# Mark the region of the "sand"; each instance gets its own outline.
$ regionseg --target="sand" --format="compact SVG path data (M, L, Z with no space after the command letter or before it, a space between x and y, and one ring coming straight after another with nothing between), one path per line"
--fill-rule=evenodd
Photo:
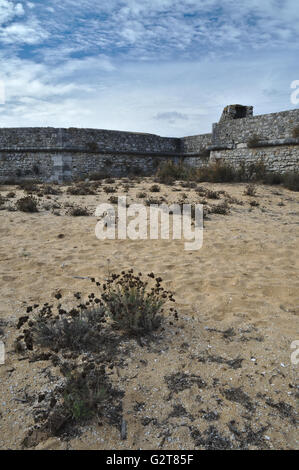
M123 416L127 423L128 433L126 441L121 439L119 429L106 422L95 420L80 429L77 435L32 441L32 446L41 449L182 449L238 447L280 449L296 449L298 445L295 422L298 410L297 365L291 363L291 342L299 339L298 310L298 209L299 195L284 188L258 185L255 197L244 196L244 184L205 184L201 187L225 191L231 196L243 201L243 205L232 204L230 215L211 214L205 222L203 247L198 251L184 251L184 241L172 240L98 240L95 236L96 217L69 217L59 208L60 217L45 209L33 214L0 210L0 274L1 290L0 319L5 323L6 364L0 367L0 449L20 449L33 420L27 396L34 401L40 390L51 383L51 374L59 374L47 361L31 362L21 359L12 346L16 335L15 325L28 304L52 301L58 290L70 299L75 291L90 292L88 280L75 278L91 276L102 279L111 271L133 268L146 273L151 271L160 276L175 294L179 316L177 324L165 328L154 345L139 346L134 339L127 340L131 350L127 355L124 368L110 371L110 380L124 390ZM147 178L133 183L127 194L128 201L143 202L135 196L141 190L154 197L164 196L167 202L178 201L185 192L188 200L199 202L200 198L193 189L183 188L178 182L173 186L162 185L159 193L150 193L151 179ZM62 206L67 201L88 207L92 211L99 202L107 201L109 196L100 190L96 196L69 196L65 194L39 199L41 205L55 201ZM191 382L182 390L172 386L167 378L173 374L183 374ZM1 187L1 193L4 197L10 190L17 194L8 204L12 205L24 193L15 187ZM115 195L124 195L121 179L112 184L119 189ZM249 205L253 199L260 204L256 208ZM220 202L208 200L209 205Z

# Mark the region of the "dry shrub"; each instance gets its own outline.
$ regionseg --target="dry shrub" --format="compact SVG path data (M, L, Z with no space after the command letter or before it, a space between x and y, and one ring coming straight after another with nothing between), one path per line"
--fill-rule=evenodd
M16 206L17 210L24 212L28 212L31 213L38 212L37 201L34 197L30 196L27 196L20 199L16 202Z
M162 320L163 307L167 301L175 302L173 294L162 287L162 280L159 276L157 279L153 273L148 274L148 279L147 281L143 280L142 272L135 276L132 269L128 271L124 271L120 274L111 274L103 288L102 299L108 314L116 324L117 324L123 329L139 335L149 333L160 327ZM148 280L152 281L150 286Z
M156 184L155 184L153 185L148 189L152 192L160 192L160 186Z
M141 199L142 198L146 198L147 196L148 195L144 192L140 192L138 193L137 193L136 197Z
M32 328L35 342L42 346L53 350L68 349L75 351L96 351L101 341L98 329L104 315L103 307L99 306L97 308L89 309L78 312L77 316L73 317L69 315L61 318L46 318L42 315L38 316Z
M251 207L258 207L260 205L259 202L255 201L257 200L251 200L253 201L249 201L251 202L249 203Z
M110 196L108 199L109 202L113 204L118 204L118 196Z
M61 194L61 192L59 188L51 186L52 185L46 185L43 187L43 191L44 195L57 195Z
M67 212L67 215L72 216L89 216L90 214L87 208L86 207L76 206L71 206Z
M36 181L30 180L26 180L18 183L19 187L28 193L37 192L39 192L39 188L37 185Z
M105 186L103 189L106 194L113 193L117 192L116 191L116 188L115 188L112 186Z
M221 183L222 182L232 182L236 180L236 172L234 168L230 165L226 163L219 160L219 161L215 162L203 167L198 169L196 173L196 177L197 181L202 182L206 181L207 182Z
M95 195L96 193L93 188L93 186L92 186L87 183L78 183L78 184L68 187L67 192L67 194L72 195L81 195L79 196L88 195Z
M256 191L256 186L253 184L248 184L245 189L244 191L244 195L254 197L252 196L256 196L257 190Z
M210 206L208 212L214 214L228 215L230 211L229 205L227 201L224 201L216 205Z
M172 184L176 180L184 180L191 179L194 173L194 169L182 163L177 164L170 160L161 164L158 168L156 175L157 180L161 183L168 184Z
M102 171L103 172L95 172L89 175L88 178L92 181L99 181L103 180L107 178L107 173Z
M282 183L285 188L295 191L299 191L299 172L287 172L289 173L285 173L282 178L283 179Z
M209 190L207 189L205 193L205 196L210 199L220 199L221 193L219 191Z

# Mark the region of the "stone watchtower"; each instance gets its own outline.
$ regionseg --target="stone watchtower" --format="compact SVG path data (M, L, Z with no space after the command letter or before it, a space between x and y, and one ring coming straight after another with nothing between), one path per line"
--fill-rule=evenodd
M253 107L251 106L245 106L237 104L233 104L235 105L230 105L225 107L222 113L222 115L219 122L244 118L251 117L253 116Z

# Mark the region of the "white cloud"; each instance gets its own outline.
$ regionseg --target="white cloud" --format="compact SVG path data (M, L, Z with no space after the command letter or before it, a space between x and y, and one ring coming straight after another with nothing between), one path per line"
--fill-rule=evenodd
M24 14L24 10L22 4L20 3L15 4L14 2L7 0L1 0L0 3L0 26L12 20L13 18L23 16Z
M10 44L14 45L19 44L26 44L33 45L39 43L48 37L48 35L40 26L37 21L34 20L26 22L20 23L15 22L11 24L4 28L0 28L0 41L6 44Z

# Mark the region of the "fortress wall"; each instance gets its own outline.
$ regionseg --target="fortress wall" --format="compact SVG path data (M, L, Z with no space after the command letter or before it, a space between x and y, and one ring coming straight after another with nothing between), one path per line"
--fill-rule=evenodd
M62 139L64 147L71 147L84 148L88 147L90 143L94 143L98 146L99 150L112 151L124 151L143 152L148 153L153 152L172 153L176 153L180 151L180 138L172 138L162 137L152 134L135 133L107 130L85 129L70 129L62 129Z
M220 145L244 143L246 142L255 135L259 136L261 140L293 138L293 129L299 126L299 109L281 112L277 113L261 115L239 119L222 121L219 123L213 125L213 137L212 142L215 146Z
M132 133L128 132L104 130L71 128L67 129L61 128L0 128L0 151L7 148L19 150L22 149L60 149L95 150L96 146L99 151L123 151L163 153L175 153L180 151L180 139L163 137L152 134Z
M188 137L185 137L181 139L181 152L184 153L197 153L203 151L212 144L212 134L203 134L201 135L196 135Z
M0 180L16 179L20 178L21 179L25 178L32 179L42 179L46 181L51 180L53 173L53 154L50 152L33 153L24 151L25 152L4 152L0 150Z
M73 178L86 177L93 173L102 173L103 175L119 177L120 176L126 176L130 174L139 175L147 175L149 176L155 174L159 165L164 161L171 160L176 163L181 159L177 156L168 156L136 155L125 154L123 155L111 153L112 154L91 154L77 153L72 156L72 161L71 165Z
M170 160L177 162L181 160L193 167L200 167L221 158L234 166L253 163L263 159L269 170L279 172L298 171L299 141L293 134L295 128L299 128L299 109L253 117L246 109L250 108L237 105L232 105L226 108L229 112L223 114L220 122L213 125L213 133L180 138L169 138L151 134L92 129L62 128L0 128L0 180L19 178L40 179L46 181L69 181L76 178L88 177L92 173L100 172L108 176L125 176L131 173L136 174L153 175L162 161ZM259 136L258 146L248 149L246 143L255 135ZM246 110L247 117L235 118L233 111L237 112Z
M127 176L128 174L143 175L154 175L160 163L169 159L178 164L180 157L176 156L168 156L119 154L109 153L105 154L88 152L61 152L0 152L0 180L4 181L11 179L33 179L47 181L57 181L61 183L75 179L87 177L94 173L100 173L104 176Z
M251 164L261 161L265 164L266 169L271 172L282 173L299 170L299 145L285 145L283 146L260 147L251 149L249 148L237 148L229 150L212 151L210 157L211 162L219 161L220 160L229 164L236 168L242 165L248 166Z

